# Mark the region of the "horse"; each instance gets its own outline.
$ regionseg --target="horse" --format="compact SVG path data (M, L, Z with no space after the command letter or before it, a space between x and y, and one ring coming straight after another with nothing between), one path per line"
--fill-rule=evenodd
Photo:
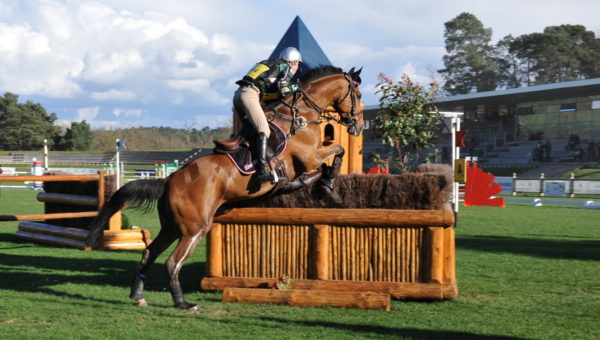
M114 193L109 201L105 203L92 224L86 240L86 246L90 249L97 246L103 229L112 215L125 207L152 210L155 205L158 210L161 228L159 233L144 251L132 284L130 298L137 301L138 306L148 306L143 294L144 282L147 270L157 257L177 239L178 244L165 263L169 277L171 297L176 308L188 310L198 308L196 304L189 303L184 298L179 279L179 273L186 260L191 256L201 239L209 232L215 215L227 204L263 195L274 189L275 183L259 183L254 175L242 175L226 155L216 153L199 157L191 161L165 179L141 179L127 183ZM323 177L329 185L344 153L344 148L337 144L322 146L319 124L333 119L344 125L350 135L358 136L364 128L360 98L360 70L344 72L338 67L322 66L308 72L300 78L301 87L297 94L283 97L266 115L286 132L289 138L287 148L277 157L289 178L295 178L296 185ZM337 115L328 110L329 105L336 109ZM325 164L333 158L332 166Z

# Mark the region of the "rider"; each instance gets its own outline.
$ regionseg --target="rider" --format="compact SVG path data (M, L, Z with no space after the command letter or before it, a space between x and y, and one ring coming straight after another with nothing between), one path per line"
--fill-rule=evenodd
M270 135L270 129L264 112L260 104L261 100L275 99L280 95L288 95L298 90L298 85L290 83L293 77L299 68L299 63L303 61L300 53L295 47L286 47L280 54L278 59L261 61L257 64L240 80L235 83L241 86L235 93L233 98L233 102L235 110L244 114L258 133L257 140L257 155L258 159L257 168L257 177L260 183L273 181L273 176L271 175L266 157L267 142Z

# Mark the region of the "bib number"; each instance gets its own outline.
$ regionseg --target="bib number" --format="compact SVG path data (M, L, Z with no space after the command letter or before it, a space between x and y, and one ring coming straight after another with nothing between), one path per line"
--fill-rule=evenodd
M256 79L259 75L263 73L269 69L269 67L261 63L258 63L253 69L248 72L246 76L251 78L252 79Z

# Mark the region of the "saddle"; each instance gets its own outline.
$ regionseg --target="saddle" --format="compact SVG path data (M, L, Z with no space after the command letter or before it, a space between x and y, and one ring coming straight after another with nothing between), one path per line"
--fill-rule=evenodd
M233 137L227 140L214 140L215 147L212 151L217 154L226 154L242 174L249 175L255 173L255 162L256 157L254 145L257 135L256 130L246 121L239 133ZM267 145L267 160L269 161L275 158L283 152L287 146L287 142L286 133L277 125L269 120L269 125L271 133Z

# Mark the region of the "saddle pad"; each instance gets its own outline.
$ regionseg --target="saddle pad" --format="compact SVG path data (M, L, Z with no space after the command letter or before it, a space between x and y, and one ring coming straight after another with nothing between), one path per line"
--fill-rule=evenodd
M254 159L252 150L256 142L252 141L250 147L241 147L237 152L226 155L233 163L240 172L245 175L250 175L256 172L255 166L257 161ZM269 161L275 158L285 151L287 147L287 142L286 133L277 125L269 120L269 124L271 132L268 142L267 149L267 158Z

